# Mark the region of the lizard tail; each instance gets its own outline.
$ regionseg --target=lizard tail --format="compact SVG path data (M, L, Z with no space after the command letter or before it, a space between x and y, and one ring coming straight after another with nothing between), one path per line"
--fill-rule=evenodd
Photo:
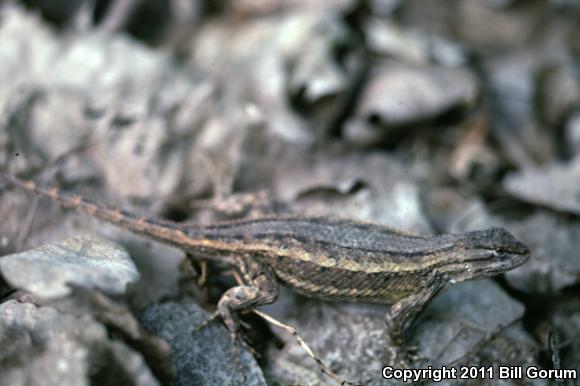
M147 218L136 216L119 209L105 205L92 202L78 195L74 195L63 192L57 188L45 188L38 186L34 181L23 180L7 174L0 174L0 181L6 184L37 195L42 197L46 197L58 203L65 208L73 209L104 221L139 234L145 235L149 237L168 244L175 244L183 241L179 230L172 230Z

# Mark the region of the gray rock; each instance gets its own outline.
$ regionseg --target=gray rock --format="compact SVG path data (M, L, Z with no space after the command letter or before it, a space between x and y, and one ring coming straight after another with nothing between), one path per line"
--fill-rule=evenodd
M509 229L513 231L515 235L527 244L531 251L531 257L528 262L515 270L506 273L506 278L512 287L531 294L556 294L568 287L578 284L580 280L580 260L579 256L580 244L578 237L580 233L580 222L576 221L565 222L557 216L545 211L536 214L520 222L512 222L508 224Z
M530 168L510 174L503 180L503 186L509 193L522 200L537 204L546 206L558 210L576 214L580 214L580 183L580 159L575 159L567 163L554 163L544 167Z
M457 19L454 27L464 43L468 45L473 49L485 52L513 51L515 47L521 47L531 44L533 33L539 26L544 24L546 12L542 4L535 3L523 8L504 6L505 1L499 0L489 0L487 1L464 1L458 4L455 15Z
M277 319L296 328L300 335L324 364L344 379L355 384L373 385L394 384L398 383L386 383L381 377L381 371L385 363L382 357L384 343L384 317L387 307L364 304L335 304L289 296L293 301L281 308L277 305L263 309ZM271 362L266 370L270 381L285 384L329 385L333 382L321 373L318 366L286 331L279 331L275 329L276 333L286 344L281 352L273 352L269 355Z
M435 359L442 363L451 363L464 355L474 348L478 341L500 328L509 326L524 315L524 306L511 298L496 284L490 280L481 280L461 283L453 286L436 297L425 310L420 319L413 338L413 343L419 345L419 356ZM531 338L526 343L531 344Z
M370 50L374 53L386 57L394 57L403 61L418 64L426 64L433 60L437 63L450 67L457 67L465 65L467 61L467 56L465 50L458 44L445 39L438 35L427 34L418 29L406 29L398 26L390 20L385 18L372 18L365 25L365 37Z
M419 358L425 358L436 367L450 363L464 355L467 361L478 360L481 349L492 363L531 363L536 347L533 341L517 322L523 315L524 307L509 297L491 280L462 283L452 286L437 297L427 308L410 334L409 347L416 347ZM289 296L292 300L282 305L275 304L263 309L278 319L296 328L298 332L324 363L346 380L367 385L399 384L381 379L381 369L387 364L384 359L385 329L384 316L389 306L361 304L335 304ZM284 384L301 383L312 385L325 385L329 380L320 374L317 366L285 331L279 331L279 337L287 342L282 351L271 353L272 361L267 370L268 377L273 381ZM486 340L491 334L498 334L493 344ZM417 366L424 369L427 365L422 362ZM511 345L503 345L508 340Z
M483 229L489 227L490 221L489 215L487 208L482 200L461 193L454 189L443 187L433 187L435 188L425 190L422 196L426 213L428 217L434 224L435 228L445 233L459 233L467 229Z
M445 365L458 366L483 366L496 365L526 367L530 365L539 366L537 362L537 344L527 333L520 322L524 313L524 306L511 298L491 279L461 283L440 294L425 310L419 319L417 327L410 344L419 348L417 353L420 358L427 358L435 368ZM509 379L500 382L496 371L494 380L477 379L484 384L520 385L517 379ZM455 385L458 381L449 380L442 382L428 382L429 385ZM546 380L527 380L533 385L547 385Z
M140 319L145 328L166 340L172 348L171 358L177 370L177 376L173 385L218 385L223 386L244 384L245 385L266 385L261 371L251 354L244 349L240 349L240 357L243 373L241 375L238 360L232 350L232 343L228 332L220 322L213 322L201 330L194 332L194 329L207 319L209 315L194 303L185 304L173 302L150 305L142 312Z
M327 134L335 120L343 113L361 65L359 51L353 50L354 39L340 13L335 10L314 7L290 12L261 19L259 23L246 23L234 24L226 20L219 21L207 25L202 28L193 42L193 62L198 66L224 80L227 95L224 100L235 99L238 106L251 106L261 118L262 124L272 132L289 142L298 143L310 142ZM291 98L303 105L302 114L293 108ZM337 47L344 48L340 61L336 54Z
M576 109L580 102L580 84L577 80L574 66L567 63L547 65L539 70L537 89L536 103L539 115L543 123L555 128L561 126L566 120L572 111Z
M376 152L372 153L349 152L346 148L336 152L308 152L292 159L292 161L278 164L273 181L276 194L285 200L294 202L293 207L298 213L304 213L344 217L380 223L404 230L427 234L431 233L431 227L422 209L422 203L419 193L421 188L417 180L399 159Z
M401 0L372 0L368 2L372 12L374 16L384 17L391 16L400 6Z
M576 157L580 156L580 112L575 112L566 123L565 128L565 144L568 151L572 156Z
M191 155L192 144L184 139L183 132L189 132L207 117L200 112L208 94L206 81L199 81L194 70L178 68L168 55L149 49L139 42L122 35L93 33L71 34L68 39L60 39L40 19L29 14L13 1L2 6L2 24L0 28L0 77L6 80L0 94L0 129L0 155L6 143L14 143L25 156L15 160L15 169L45 168L48 160L53 160L66 154L73 158L88 157L64 170L66 178L93 177L102 173L107 184L115 185L118 193L123 197L157 198L183 192L182 186L206 188L208 179L197 172L193 178L189 170L201 168ZM91 152L78 151L87 147L91 148ZM195 117L185 111L196 110ZM90 170L79 173L79 168Z
M71 293L68 283L89 288L98 288L107 293L116 294L121 294L125 292L127 285L137 282L139 278L139 274L133 262L126 251L116 244L95 235L82 235L67 239L58 243L11 255L5 256L0 260L0 271L7 282L15 288L23 289L45 299L63 297Z
M183 251L160 243L154 242L113 226L101 226L100 230L107 237L117 241L126 248L136 265L142 278L132 287L130 293L131 303L135 309L140 309L151 303L158 302L162 299L178 295L178 287L181 273L179 267L185 256Z
M559 8L563 10L572 11L576 11L580 10L580 5L577 1L573 0L550 0L550 4L555 8Z
M490 88L495 96L497 108L492 133L498 140L502 150L512 163L522 168L528 167L532 160L545 161L554 155L554 138L548 130L544 130L535 119L536 113L534 107L534 76L541 65L541 58L538 58L536 50L526 49L528 50L510 50L505 55L493 56L484 62L485 71L488 75Z
M145 364L141 356L120 342L109 341L107 330L88 315L78 317L61 313L50 307L38 307L32 304L11 300L0 304L0 342L2 361L0 365L0 374L2 374L2 384L14 386L59 386L88 385L97 382L104 385L158 386L159 384Z
M454 285L436 297L423 313L413 331L409 331L409 347L417 347L417 354L436 367L449 364L465 355L466 364L484 356L492 363L532 363L536 348L535 344L517 321L523 316L524 307L509 297L491 279ZM367 385L399 384L381 379L381 368L387 364L382 356L384 352L384 316L389 306L376 306L365 304L344 304L328 303L289 296L291 300L281 306L274 304L264 310L284 322L293 326L324 363L346 380ZM268 377L273 381L283 383L325 384L330 380L321 375L317 366L285 331L279 331L279 337L287 342L282 351L270 355L273 359L267 370ZM417 366L425 369L427 364L420 362ZM492 334L497 334L494 340L487 341Z
M428 61L428 55L424 48L417 39L415 35L403 30L387 18L372 18L365 25L365 36L368 42L369 49L374 53L386 56L394 56L400 59L416 63L424 63Z
M356 141L349 133L348 125L359 120L368 122L377 127L377 140L387 135L388 131L428 121L455 109L461 111L468 108L474 104L479 93L479 88L477 80L471 72L465 69L453 69L426 65L400 64L393 62L389 62L377 68L368 81L364 89L353 119L347 124L345 134L350 139Z
M89 356L88 350L80 344L76 342L57 337L45 344L42 351L29 349L20 351L21 357L10 357L11 365L0 365L0 371L2 375L2 382L10 386L41 385L53 386L61 385L66 386L89 385L87 360ZM25 362L22 357L27 357Z

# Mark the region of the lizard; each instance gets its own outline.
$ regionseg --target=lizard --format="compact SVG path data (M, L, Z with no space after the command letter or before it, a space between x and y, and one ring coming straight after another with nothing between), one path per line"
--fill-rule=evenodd
M387 226L339 218L271 215L259 218L241 219L209 224L177 223L166 220L143 217L52 188L44 188L29 180L23 180L7 174L0 174L0 179L7 184L38 195L50 198L66 208L73 209L159 242L179 248L190 254L201 254L204 258L233 267L240 273L241 283L227 290L218 301L215 316L221 316L235 344L239 325L238 312L274 303L278 296L278 281L305 295L332 301L352 301L387 304L391 305L385 316L386 335L391 362L396 362L405 339L405 333L430 300L443 288L453 283L490 277L510 270L525 263L529 258L529 248L507 231L499 227L453 234L417 235L397 230Z

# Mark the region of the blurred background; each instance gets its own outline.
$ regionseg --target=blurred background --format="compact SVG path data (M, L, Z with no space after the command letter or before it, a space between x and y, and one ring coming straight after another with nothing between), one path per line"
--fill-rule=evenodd
M421 234L453 233L502 225L532 249L531 261L499 278L455 286L434 300L411 335L417 354L435 364L514 365L573 369L580 363L580 219L580 2L573 0L365 0L205 0L18 1L0 0L0 168L4 171L137 212L177 221L211 221L272 213L338 216L374 222ZM208 337L196 340L187 332L201 296L208 309L230 283L215 271L205 289L191 288L193 280L179 266L184 254L62 210L55 205L5 189L0 195L0 252L4 255L52 243L82 230L95 231L122 245L136 262L143 280L124 297L128 308L152 332L163 337L173 349L171 356L159 348L173 365L173 382L154 366L143 345L129 345L150 377L141 380L119 352L105 367L67 355L62 360L78 370L70 385L87 379L106 384L239 384L225 337L223 356L206 354L219 345ZM268 312L297 327L325 363L347 379L373 385L386 384L380 377L384 307L332 304L306 299L287 291ZM250 339L260 354L257 364L248 354L249 384L328 384L315 365L283 331L271 331L262 321L250 319ZM37 339L0 354L0 371L16 379L48 380L40 367L43 358L21 362L24 352L54 346L56 358L67 351L36 330L10 323L18 335L26 331ZM97 349L73 333L67 335L90 357ZM122 368L126 378L114 376L102 368ZM169 334L168 314L180 320ZM198 356L186 353L205 342ZM482 379L469 384L496 384ZM549 382L526 379L529 385Z

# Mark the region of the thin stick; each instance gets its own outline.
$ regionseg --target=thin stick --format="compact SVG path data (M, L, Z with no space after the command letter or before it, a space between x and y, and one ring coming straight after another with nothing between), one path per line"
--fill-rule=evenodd
M40 200L38 197L35 197L29 210L24 223L24 227L18 236L16 242L16 248L19 249L23 248L24 243L29 236L34 222L34 218L37 212Z
M343 379L331 370L317 357L313 351L299 335L294 327L285 324L275 319L269 315L261 311L253 309L253 312L264 319L266 321L284 330L294 337L300 346L318 365L321 371L333 380L339 384L343 386L353 386L355 385Z
M517 318L505 325L500 325L493 331L489 333L485 337L481 339L468 351L458 358L452 361L449 365L452 366L459 365L462 361L466 360L474 355L480 351L486 344L491 342L502 334L507 329L515 324L520 321L520 318ZM455 340L458 335L457 333L452 339L452 341ZM448 342L447 348L450 344Z

